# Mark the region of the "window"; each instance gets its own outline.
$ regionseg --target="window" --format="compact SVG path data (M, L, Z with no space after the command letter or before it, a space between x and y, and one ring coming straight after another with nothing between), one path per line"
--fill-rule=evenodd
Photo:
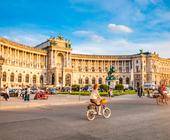
M126 67L126 72L129 73L129 67Z
M92 72L95 72L95 68L93 66L92 68Z
M96 82L95 78L93 76L92 80L92 84L95 84Z
M119 84L123 84L123 80L120 76L119 80Z
M78 67L79 72L83 71L82 70L81 66Z
M40 83L43 84L43 75L41 75L40 78Z
M21 72L18 76L18 82L22 82L22 75Z
M29 74L26 74L25 78L25 82L28 83L29 83Z
M36 83L36 75L33 75L33 83Z
M7 78L6 73L7 72L3 72L3 76L2 81L6 82L6 76Z
M100 66L99 68L99 72L102 72L102 70Z
M10 82L14 82L14 73L11 73L10 78Z
M102 78L100 76L98 83L101 84L102 84Z
M79 84L82 84L82 78L79 78Z
M126 80L126 84L130 84L130 80L127 76Z
M136 66L136 72L139 72L139 66Z
M85 67L85 71L88 72L88 67Z
M85 84L89 84L89 78L87 76L85 79Z
M122 67L119 67L119 71L121 74L122 70Z
M138 64L138 60L136 60L136 64Z
M53 72L52 77L52 85L54 85L55 81L55 74ZM60 80L60 76L59 79ZM60 82L61 81L59 81L59 82Z

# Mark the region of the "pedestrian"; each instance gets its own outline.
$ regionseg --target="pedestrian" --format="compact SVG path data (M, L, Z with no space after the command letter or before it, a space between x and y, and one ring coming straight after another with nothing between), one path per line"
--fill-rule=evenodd
M30 101L30 93L31 91L30 86L27 86L27 101Z
M25 88L24 91L24 101L27 101L27 88Z
M113 89L111 87L109 90L109 97L110 99L113 95Z
M142 98L141 97L141 91L140 86L137 87L137 91L138 97Z
M8 86L6 86L5 91L3 94L4 99L7 101L9 100L9 90Z
M141 85L140 90L140 95L141 97L144 96L143 87Z
M150 97L150 91L148 87L147 90L147 97Z
M20 85L17 91L18 93L18 98L22 97L22 94L21 87Z

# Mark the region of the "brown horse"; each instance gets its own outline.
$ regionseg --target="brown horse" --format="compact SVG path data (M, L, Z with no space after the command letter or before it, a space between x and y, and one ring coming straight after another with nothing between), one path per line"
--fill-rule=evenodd
M158 94L156 97L156 103L158 104L162 104L160 103L164 104L168 104L167 100L168 102L168 98L166 94Z

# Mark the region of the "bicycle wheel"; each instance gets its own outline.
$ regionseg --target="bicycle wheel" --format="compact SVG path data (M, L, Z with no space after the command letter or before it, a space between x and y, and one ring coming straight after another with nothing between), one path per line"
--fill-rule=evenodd
M88 111L87 109L86 115L88 120L91 121L95 119L96 113L95 115L95 110L93 109L89 109Z
M103 109L103 114L104 118L109 118L111 116L111 112L110 108L107 107Z

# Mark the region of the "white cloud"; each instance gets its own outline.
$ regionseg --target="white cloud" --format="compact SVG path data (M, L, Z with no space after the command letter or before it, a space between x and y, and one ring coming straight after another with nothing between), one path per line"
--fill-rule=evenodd
M133 31L130 27L123 25L109 24L108 27L111 31L115 32L119 32L132 33Z
M89 39L96 42L100 42L105 40L104 37L101 36L91 31L79 30L72 33L78 37L88 38Z
M170 41L158 42L154 42L142 43L138 42L138 43L128 41L124 39L114 40L107 39L99 43L93 42L94 41L81 43L75 44L73 42L73 53L90 54L107 55L126 55L135 54L139 53L139 50L142 49L145 51L155 52L159 53L160 56L163 57L169 58L170 50Z
M8 29L0 29L0 36L1 36L10 40L23 44L30 46L34 46L48 39L49 36L48 36L44 34L39 31L26 29L14 28L10 28Z

